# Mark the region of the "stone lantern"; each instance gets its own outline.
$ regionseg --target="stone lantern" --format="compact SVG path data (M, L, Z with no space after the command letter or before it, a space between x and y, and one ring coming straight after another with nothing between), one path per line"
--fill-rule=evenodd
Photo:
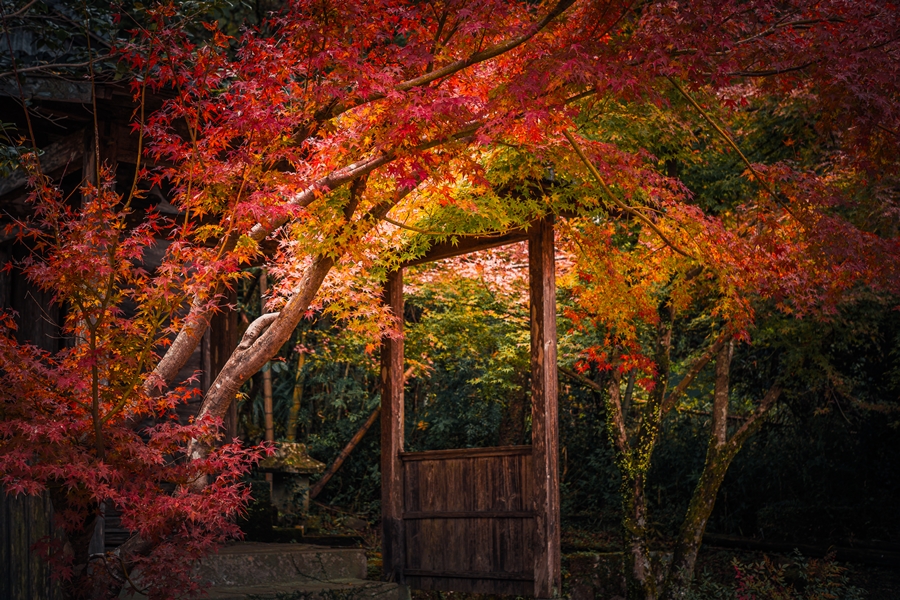
M296 515L297 503L294 499L299 496L303 514L307 513L309 508L309 475L323 472L326 465L310 457L307 452L305 444L290 442L277 442L275 454L260 461L258 470L273 474L271 499L272 503L278 510L280 515Z

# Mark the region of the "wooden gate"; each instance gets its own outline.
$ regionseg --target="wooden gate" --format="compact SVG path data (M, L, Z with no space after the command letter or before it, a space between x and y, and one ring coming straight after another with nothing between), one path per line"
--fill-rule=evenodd
M534 523L531 446L450 450L401 454L404 490L402 515L406 558L403 573L407 584L412 588L498 594L531 595L534 587L534 555L533 551Z
M404 408L403 336L385 337L382 349L382 409L381 413L383 565L385 578L417 589L534 596L538 598L556 598L560 592L560 558L554 242L552 218L543 218L525 230L514 231L498 238L468 238L457 245L436 245L424 258L408 264L417 264L527 239L529 243L531 350L532 446L449 450L409 453L403 452ZM389 275L384 298L395 315L403 316L403 269Z

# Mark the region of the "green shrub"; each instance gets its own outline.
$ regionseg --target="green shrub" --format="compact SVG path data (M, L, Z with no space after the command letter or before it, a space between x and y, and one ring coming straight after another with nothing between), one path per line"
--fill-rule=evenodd
M860 600L866 597L865 591L850 584L845 568L835 562L832 554L822 559L807 559L796 550L787 560L777 561L765 555L761 561L745 563L735 559L731 562L736 575L733 584L716 583L705 577L698 581L688 596L689 600Z

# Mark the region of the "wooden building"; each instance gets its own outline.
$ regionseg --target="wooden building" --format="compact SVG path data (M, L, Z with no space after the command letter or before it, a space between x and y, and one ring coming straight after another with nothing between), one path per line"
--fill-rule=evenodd
M18 88L5 80L0 83L0 120L15 127L19 134L29 131L22 105L23 100L28 103L35 146L41 150L40 161L43 173L51 177L74 202L79 202L78 188L85 179L91 179L96 171L96 156L115 170L118 192L128 194L138 162L138 137L132 132L131 122L136 106L128 89L122 84L98 82L96 86L84 81L72 81L51 77L28 77L23 83L24 100ZM32 544L53 533L53 509L48 497L9 497L0 490L0 584L0 598L26 598L40 600L59 597L58 587L50 584L48 566L30 551ZM42 291L28 281L19 270L0 271L0 308L18 313L18 339L53 353L73 342L60 334L65 307L53 304L51 293ZM212 326L178 377L182 382L199 370L202 374L198 384L205 392L237 344L238 326L235 312L223 312L214 317ZM15 234L3 234L4 226L12 220L27 217L31 209L26 200L28 192L26 175L18 170L0 179L0 266L27 255L30 249L15 240ZM114 511L110 510L92 542L92 550L113 549L126 540L129 533L120 527ZM184 421L198 413L200 397L178 408L179 416ZM169 207L163 190L152 189L146 204L157 204L157 209ZM148 254L145 265L152 268L161 258L166 243L162 242ZM229 437L236 436L236 411L226 421ZM95 101L97 108L96 129L93 108Z

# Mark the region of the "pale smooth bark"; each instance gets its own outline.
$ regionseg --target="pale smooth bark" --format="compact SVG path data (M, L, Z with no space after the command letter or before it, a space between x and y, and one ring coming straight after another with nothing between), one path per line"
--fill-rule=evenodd
M200 294L194 297L182 328L144 383L144 391L149 394L162 390L173 382L178 373L188 361L200 342L209 325L216 304L208 300L221 294L222 288L220 283L205 296ZM307 207L316 199L348 183L365 181L372 172L396 159L395 151L387 151L374 157L356 162L328 174L289 199L289 204L301 208ZM437 147L449 142L466 138L474 133L480 124L475 123L449 136L424 142L408 150L423 151ZM261 242L271 233L289 221L285 216L267 224L256 223L246 235L255 242ZM389 209L412 190L414 187L400 189L395 198L380 215L372 214L373 219L383 217ZM232 233L223 242L223 254L232 251L236 246L240 236Z
M321 255L313 259L296 289L279 312L263 315L251 324L238 346L229 358L205 396L198 415L198 420L210 416L222 419L244 382L263 367L289 339L311 304L329 271L335 263L335 257L343 252L339 250L332 255ZM374 207L363 217L370 228L412 189L403 189L393 198ZM346 222L348 226L364 189L364 181L351 189L351 201L345 209ZM205 457L206 449L202 444L193 442L188 449L188 456L193 460ZM194 487L201 488L205 485L205 480L201 478L194 482Z

